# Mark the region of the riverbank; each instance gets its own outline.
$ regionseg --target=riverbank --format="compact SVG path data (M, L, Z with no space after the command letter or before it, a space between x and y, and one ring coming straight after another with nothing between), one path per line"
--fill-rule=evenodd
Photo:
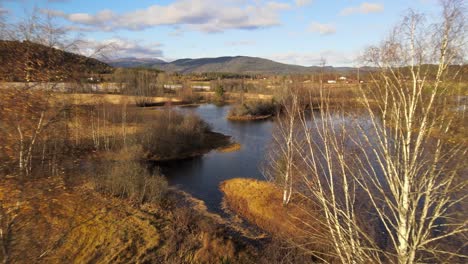
M222 182L220 188L224 195L225 204L231 209L240 215L261 228L271 233L278 233L284 236L296 235L301 231L296 228L294 224L296 222L292 216L296 217L301 215L300 209L294 205L286 207L282 206L282 191L276 186L269 182L252 179L236 178Z
M217 151L224 153L235 152L241 150L242 147L241 144L237 143L233 142L235 143L229 144L229 145L218 148L217 147Z
M263 115L257 116L253 115L237 116L228 116L227 119L231 121L255 121L264 120L268 119L272 117L271 113L270 115Z
M146 107L128 106L121 100L132 100L132 98L115 95L107 95L95 97L84 95L75 95L81 98L75 109L76 114L73 119L67 120L67 131L73 131L67 134L71 139L72 147L78 148L92 152L96 159L115 160L129 159L120 155L130 149L142 148L140 150L130 154L130 159L160 162L188 159L201 156L213 150L218 149L232 148L235 144L229 136L213 131L208 123L195 114L186 112L173 106L179 105L180 101L174 104L170 103L167 107ZM159 98L163 101L168 98ZM86 101L91 105L85 105Z
M244 178L234 178L221 183L220 188L224 195L223 201L225 206L250 222L271 234L278 237L292 241L294 243L300 244L304 242L304 238L309 238L313 236L317 238L314 244L306 246L310 250L314 250L320 252L327 252L328 246L328 241L325 229L319 220L320 215L318 209L305 200L300 197L293 195L291 202L285 207L282 202L282 190L270 182ZM316 222L315 226L306 225L306 223Z
M267 119L271 117L279 111L279 107L277 103L273 100L268 101L262 100L257 100L255 101L247 101L239 104L233 105L228 114L227 119L231 121L250 121L263 120Z

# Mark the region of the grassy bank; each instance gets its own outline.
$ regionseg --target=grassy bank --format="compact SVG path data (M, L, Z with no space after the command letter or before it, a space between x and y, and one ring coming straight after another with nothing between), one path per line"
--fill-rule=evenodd
M253 115L247 115L243 116L228 116L227 119L231 121L253 121L264 120L268 119L272 117L272 115L261 115L257 116Z
M294 197L294 200L289 206L282 206L282 191L275 185L269 182L252 179L238 178L234 178L223 182L220 187L221 190L224 194L224 199L228 207L263 229L271 233L275 233L286 236L302 237L304 230L298 227L302 226L300 219L311 217L310 212L306 212L294 204L302 201L299 197Z
M226 153L230 152L234 152L238 151L243 147L238 143L232 143L232 144L216 149L220 152Z
M319 211L312 205L308 202L297 196L293 196L292 201L287 206L283 206L282 201L282 190L275 185L269 182L243 178L235 178L223 182L220 186L220 188L224 195L224 203L228 208L262 229L282 239L288 240L298 244L304 243L307 239L313 236L317 238L313 244L303 245L304 252L311 251L324 252L328 252L328 240L325 230L318 219L319 215ZM315 222L314 226L304 224Z

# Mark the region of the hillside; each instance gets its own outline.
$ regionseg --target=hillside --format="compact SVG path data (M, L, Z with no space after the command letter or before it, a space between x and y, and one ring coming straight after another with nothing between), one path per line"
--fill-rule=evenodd
M27 41L10 41L0 40L0 74L0 81L35 81L39 82L48 81L62 81L79 80L87 77L90 73L99 74L112 72L112 67L107 64L95 59L49 47L39 44Z

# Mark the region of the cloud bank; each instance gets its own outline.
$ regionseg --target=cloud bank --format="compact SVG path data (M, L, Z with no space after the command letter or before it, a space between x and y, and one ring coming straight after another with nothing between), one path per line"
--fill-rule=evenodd
M114 12L110 10L102 10L94 14L84 13L66 13L62 11L54 10L48 10L44 11L54 16L63 18L73 23L92 30L101 31L111 31L119 29L134 30L142 30L148 28L164 25L178 26L182 25L191 27L199 31L212 33L215 32L221 32L232 29L250 30L275 26L280 24L279 16L281 11L287 10L291 8L290 4L271 1L267 2L259 1L253 1L246 5L239 5L246 0L179 0L167 5L152 5L146 8L135 10L120 14Z
M117 38L113 38L99 41L92 39L90 39L77 43L78 52L83 55L100 58L104 57L112 59L117 58L131 57L142 58L160 58L164 57L163 51L161 50L162 44L158 43L141 43L140 41L134 40L125 39L115 37ZM118 51L118 57L115 57L116 51Z

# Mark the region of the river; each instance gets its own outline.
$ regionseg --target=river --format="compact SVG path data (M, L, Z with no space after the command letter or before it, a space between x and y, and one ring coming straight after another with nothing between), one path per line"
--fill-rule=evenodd
M205 104L195 108L177 108L183 112L192 112L197 114L211 126L213 131L232 136L232 140L242 145L239 151L223 153L215 150L200 157L196 158L166 163L161 166L161 171L167 178L170 184L178 186L182 190L188 192L196 198L204 201L209 211L217 213L221 213L222 192L219 189L219 184L224 181L229 179L238 177L264 179L262 175L260 167L264 158L265 149L267 148L271 140L272 130L274 122L270 120L250 122L232 122L225 118L231 106L217 106L210 104Z

